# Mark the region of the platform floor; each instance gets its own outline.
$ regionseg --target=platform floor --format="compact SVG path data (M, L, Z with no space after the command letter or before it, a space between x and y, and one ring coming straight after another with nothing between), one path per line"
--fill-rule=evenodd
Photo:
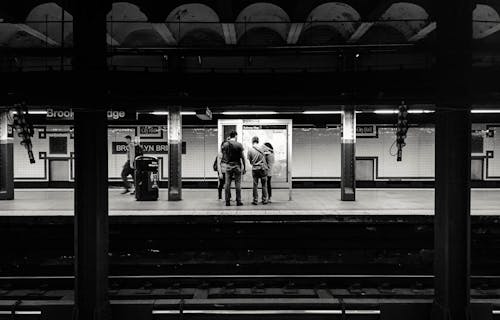
M288 190L275 190L273 196L273 203L266 205L260 204L256 206L251 204L251 190L243 190L243 198L244 206L236 207L234 201L230 207L226 207L224 201L217 200L217 190L193 189L183 190L183 200L178 202L167 202L167 191L162 189L159 201L136 201L134 196L128 194L122 195L120 189L109 189L109 205L110 215L137 215L141 216L150 215L432 215L434 207L434 189L358 189L356 202L340 202L340 189L299 189L293 190L293 200L288 201ZM0 201L0 216L68 216L73 215L73 189L17 189L15 193L15 200ZM472 194L472 215L500 216L500 189L473 189Z

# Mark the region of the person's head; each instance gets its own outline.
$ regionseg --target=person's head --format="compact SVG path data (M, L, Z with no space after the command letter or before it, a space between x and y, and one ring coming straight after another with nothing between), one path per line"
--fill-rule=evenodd
M132 137L129 135L125 136L125 138L127 143L131 143L132 141Z
M256 136L255 135L252 139L252 144L258 144L259 142L259 138Z
M232 130L229 135L230 140L231 139L235 139L237 136L237 132L234 130Z
M264 145L271 150L273 150L273 146L268 142L265 142Z

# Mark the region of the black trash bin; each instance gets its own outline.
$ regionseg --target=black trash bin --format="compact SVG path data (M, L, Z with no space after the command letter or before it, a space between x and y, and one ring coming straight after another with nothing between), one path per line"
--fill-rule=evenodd
M158 177L158 159L154 157L148 156L138 156L135 160L135 194L136 200L141 201L152 201L157 200L159 196Z

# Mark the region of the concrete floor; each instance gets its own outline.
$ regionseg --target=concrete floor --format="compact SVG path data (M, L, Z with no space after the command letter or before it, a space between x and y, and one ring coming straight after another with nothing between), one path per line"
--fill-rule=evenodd
M288 190L274 190L273 204L255 206L251 204L251 190L243 190L243 198L244 206L236 207L233 202L231 207L226 207L223 201L217 200L216 196L217 190L197 189L183 190L183 201L177 202L168 202L166 190L162 190L158 201L144 202L136 201L134 196L120 194L121 189L109 189L109 203L110 215L243 215L306 215L310 214L325 215L432 215L434 206L434 189L357 189L357 202L340 202L340 189L298 189L293 191L293 200L288 202ZM9 201L0 201L0 216L50 216L73 215L73 191L69 189L17 189L15 195L16 199ZM472 215L500 215L500 189L474 189L472 193Z

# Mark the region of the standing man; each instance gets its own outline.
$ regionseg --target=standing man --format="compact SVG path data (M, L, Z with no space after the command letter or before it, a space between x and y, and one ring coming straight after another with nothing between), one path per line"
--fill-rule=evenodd
M243 145L236 141L237 136L237 132L233 130L230 134L228 140L223 143L222 148L222 160L226 165L225 188L225 196L226 206L230 206L230 195L231 181L235 181L237 207L243 205L241 201L241 176L246 173L246 166L243 151Z
M253 200L252 204L257 206L258 202L258 183L260 179L262 188L262 204L267 205L267 177L269 168L266 159L265 151L259 145L259 138L255 136L252 139L252 147L248 151L248 159L252 167L253 185Z
M136 148L131 136L127 135L125 138L127 145L127 160L124 165L121 173L121 177L123 182L124 190L121 194L127 194L130 190L130 184L128 181L128 176L131 175L134 181L135 166ZM135 192L130 193L133 195Z

